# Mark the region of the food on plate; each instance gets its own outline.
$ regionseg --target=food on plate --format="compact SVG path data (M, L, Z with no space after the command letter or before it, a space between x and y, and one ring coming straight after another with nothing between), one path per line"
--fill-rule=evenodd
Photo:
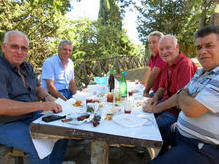
M84 121L82 120L86 119L90 117L90 114L87 114L77 117L78 122L79 121Z
M87 112L92 113L94 112L94 108L91 106L87 106Z
M93 121L93 126L95 127L99 125L100 124L100 120L101 118L99 115L95 115Z
M81 107L82 105L82 101L78 100L72 105L75 107Z
M95 103L95 102L99 103L101 101L97 99L86 99L86 103Z
M125 109L124 110L125 115L126 114L130 114L131 113L131 109L129 108L130 109L127 108Z
M105 120L112 120L112 115L108 114L107 113Z
M68 122L73 120L74 119L71 118L62 120L60 121L64 122Z

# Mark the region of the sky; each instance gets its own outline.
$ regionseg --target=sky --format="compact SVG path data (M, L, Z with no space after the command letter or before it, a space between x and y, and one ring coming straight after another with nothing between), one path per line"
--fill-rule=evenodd
M99 6L99 0L81 0L81 2L77 2L76 0L72 0L72 4L73 8L71 12L67 13L66 17L76 20L80 18L88 18L91 20L97 20L98 16ZM137 17L134 11L133 12L129 11L127 11L125 19L123 21L123 28L127 29L127 34L129 38L133 44L141 44L141 43L138 39L138 35L136 27L136 17Z

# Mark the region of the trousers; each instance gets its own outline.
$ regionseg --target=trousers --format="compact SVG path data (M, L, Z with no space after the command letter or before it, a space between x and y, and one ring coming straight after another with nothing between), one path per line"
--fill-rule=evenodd
M14 122L4 123L0 124L0 144L4 145L8 147L13 147L20 150L24 151L27 155L30 163L33 164L61 164L64 158L65 153L67 144L67 140L61 140L57 141L53 149L52 153L43 159L40 159L34 146L31 136L29 126L31 122L41 116L40 115L37 111L35 114L34 112L33 118L24 120L12 121Z
M182 136L176 129L174 136L175 136L175 145L173 145L171 149L162 155L157 157L148 164L192 164L196 163L201 164L217 164L219 160L219 145L213 145L205 143L204 142L199 140L186 137Z
M68 99L72 98L72 94L70 90L68 89L63 89L58 91L61 93L66 99Z

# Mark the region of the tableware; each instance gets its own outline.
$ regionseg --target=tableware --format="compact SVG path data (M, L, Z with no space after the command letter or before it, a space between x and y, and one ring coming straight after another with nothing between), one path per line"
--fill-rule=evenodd
M150 120L147 118L142 118L135 116L137 115L129 114L122 114L118 115L115 115L112 119L114 122L124 127L135 128L133 127L138 127L146 125L150 125L152 123L151 120Z

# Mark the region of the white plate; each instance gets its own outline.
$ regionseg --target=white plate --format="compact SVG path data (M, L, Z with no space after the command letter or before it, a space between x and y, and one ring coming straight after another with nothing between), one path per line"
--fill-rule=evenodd
M152 123L150 119L148 118L142 118L132 114L120 114L122 115L117 115L113 116L112 120L118 124L124 127L130 127L130 128L142 126L146 125L150 125Z

